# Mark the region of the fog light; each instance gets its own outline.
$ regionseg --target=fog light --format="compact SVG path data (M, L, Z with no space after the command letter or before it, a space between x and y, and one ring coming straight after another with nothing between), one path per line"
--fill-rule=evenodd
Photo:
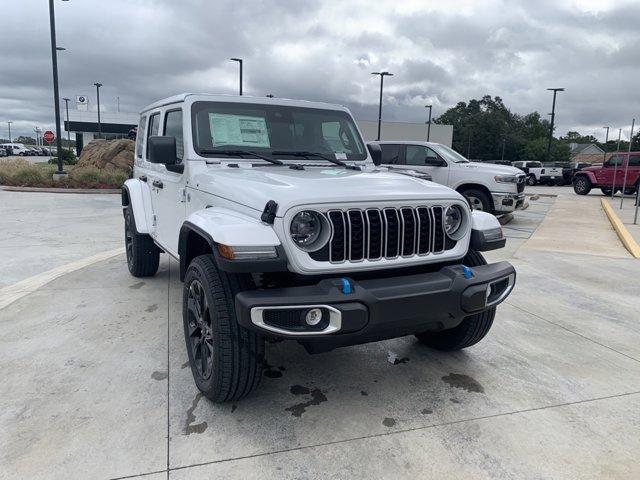
M321 309L317 308L313 308L308 311L307 312L305 316L305 322L310 326L314 326L319 324L322 319L323 314L322 313Z

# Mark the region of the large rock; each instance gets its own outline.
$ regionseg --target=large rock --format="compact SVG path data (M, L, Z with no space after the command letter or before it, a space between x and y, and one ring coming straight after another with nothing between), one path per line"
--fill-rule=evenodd
M75 168L95 168L108 171L117 171L129 173L133 167L135 146L135 142L127 139L111 140L96 139L87 144L82 150L80 157Z

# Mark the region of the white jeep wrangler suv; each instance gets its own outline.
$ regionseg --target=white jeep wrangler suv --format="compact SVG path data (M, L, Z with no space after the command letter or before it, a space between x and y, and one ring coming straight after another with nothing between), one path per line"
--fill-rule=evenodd
M496 305L506 298L515 284L515 269L507 262L487 264L479 251L503 247L505 240L496 218L484 212L471 212L465 199L454 190L426 181L377 168L382 157L379 147L367 148L348 110L340 106L292 100L211 95L182 94L152 104L141 113L135 153L134 177L125 183L122 193L128 268L134 276L151 276L157 272L160 252L178 259L183 289L183 323L189 360L196 385L212 401L239 399L255 389L262 375L265 340L297 340L313 353L344 346L415 334L420 342L436 349L457 350L482 340L492 325Z

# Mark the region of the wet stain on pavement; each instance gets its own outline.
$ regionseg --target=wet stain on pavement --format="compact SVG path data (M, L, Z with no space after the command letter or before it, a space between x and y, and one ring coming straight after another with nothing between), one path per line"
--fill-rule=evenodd
M135 289L135 290L139 289L146 284L144 283L146 282L139 282L135 284L129 286L130 289Z
M421 410L421 414L426 415L432 414L434 410L428 409L424 408L426 409Z
M450 401L455 404L459 404L462 403L458 400L454 398L450 398Z
M272 365L265 361L263 365L263 375L269 378L279 378L283 376L284 367L278 367L278 369L277 369Z
M382 424L387 427L392 427L396 425L396 420L392 418L387 417L383 419Z
M298 385L294 385L290 388L290 392L294 395L311 395L311 399L305 402L299 403L285 409L285 411L290 411L292 415L299 418L304 414L307 408L327 401L327 398L324 393L320 389L316 388L312 390L306 387Z
M362 396L368 396L368 392L367 392L363 390L363 391L360 392Z
M202 397L203 397L202 393L197 393L193 401L192 405L187 411L187 420L184 431L187 436L193 433L202 433L206 430L208 426L207 422L202 422L198 424L193 424L196 418L196 417L193 413Z
M443 381L453 387L462 389L468 392L484 393L484 387L480 383L470 376L462 374L450 373L450 374L442 377Z
M154 304L149 306L144 310L147 312L153 312L157 310L158 309L158 305L156 304Z
M156 371L155 371L151 374L151 378L155 380L162 380L167 379L168 375L166 372Z

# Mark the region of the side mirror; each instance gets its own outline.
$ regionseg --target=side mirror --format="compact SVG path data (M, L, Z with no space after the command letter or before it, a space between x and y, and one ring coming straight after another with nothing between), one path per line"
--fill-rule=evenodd
M175 137L161 136L151 136L148 140L147 148L149 149L149 161L152 163L170 165L175 165L177 160L177 156L176 141Z
M367 144L367 147L372 158L374 164L377 166L381 165L382 161L382 151L380 145L376 144Z

